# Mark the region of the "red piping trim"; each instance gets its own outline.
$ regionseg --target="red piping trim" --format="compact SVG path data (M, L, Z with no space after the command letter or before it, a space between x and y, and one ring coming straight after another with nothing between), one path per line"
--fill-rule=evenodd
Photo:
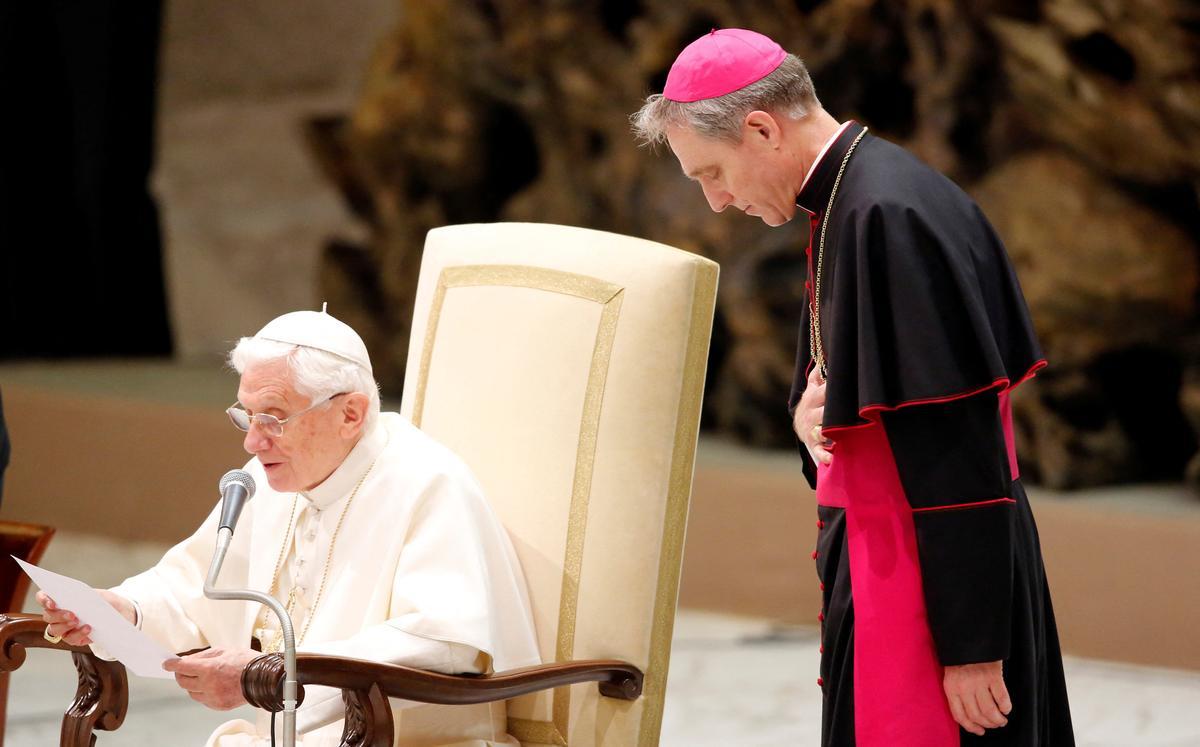
M871 426L876 422L871 417L882 411L894 411L902 408L916 405L940 403L962 399L978 394L991 389L999 389L1001 393L1013 390L1022 383L1031 378L1048 363L1044 358L1033 364L1027 372L1014 383L1010 383L1010 379L1006 377L996 379L989 385L965 392L946 396L905 401L894 405L872 404L859 409L859 418L870 422L851 425L822 427L822 434L832 434L843 431Z
M1006 497L991 500L960 504L955 504L944 506L917 508L912 509L912 513L920 513L973 508L1004 503L1012 504L1016 504L1016 500Z

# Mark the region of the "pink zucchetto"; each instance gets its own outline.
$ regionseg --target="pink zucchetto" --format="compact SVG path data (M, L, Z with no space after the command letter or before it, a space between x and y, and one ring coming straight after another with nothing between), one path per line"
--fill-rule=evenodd
M718 97L740 89L763 78L778 68L788 54L781 46L766 36L753 31L735 28L731 29L716 29L688 45L678 56L669 71L663 93L666 99L683 103Z

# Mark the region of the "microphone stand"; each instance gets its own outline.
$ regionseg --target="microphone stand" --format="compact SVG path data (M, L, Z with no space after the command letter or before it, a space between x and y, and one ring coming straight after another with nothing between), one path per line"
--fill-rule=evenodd
M285 678L282 685L283 707L281 718L283 747L294 747L296 738L296 714L298 685L295 642L292 622L284 606L272 596L252 590L219 590L214 587L234 532L228 527L221 527L218 532L216 547L203 591L206 597L218 600L242 600L258 602L270 608L279 619L284 641Z

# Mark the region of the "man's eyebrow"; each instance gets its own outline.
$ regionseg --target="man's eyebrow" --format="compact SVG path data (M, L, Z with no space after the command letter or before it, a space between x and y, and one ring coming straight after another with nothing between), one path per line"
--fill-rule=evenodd
M274 404L269 404L269 405L256 412L267 412L274 411L280 413L284 412L284 408L281 407ZM255 414L255 410L245 405L240 399L240 398L234 403L250 414Z
M696 167L689 171L685 172L685 176L690 179L694 180L698 177L703 175L710 174L715 171L716 167L712 165L704 165L706 166Z

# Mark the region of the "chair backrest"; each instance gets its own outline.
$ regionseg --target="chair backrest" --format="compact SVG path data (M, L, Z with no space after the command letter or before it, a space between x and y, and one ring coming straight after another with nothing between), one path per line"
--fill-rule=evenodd
M15 612L20 610L29 588L29 578L15 561L9 556L14 556L30 563L37 564L55 532L54 528L42 525L0 520L0 612Z
M451 226L432 230L427 237L416 300L402 411L418 426L456 451L471 467L510 534L528 582L544 662L605 658L624 659L642 668L646 675L643 697L631 703L601 697L595 685L580 685L509 701L509 731L525 745L654 745L658 742L718 273L716 263L657 243L603 232L553 225L504 223Z

